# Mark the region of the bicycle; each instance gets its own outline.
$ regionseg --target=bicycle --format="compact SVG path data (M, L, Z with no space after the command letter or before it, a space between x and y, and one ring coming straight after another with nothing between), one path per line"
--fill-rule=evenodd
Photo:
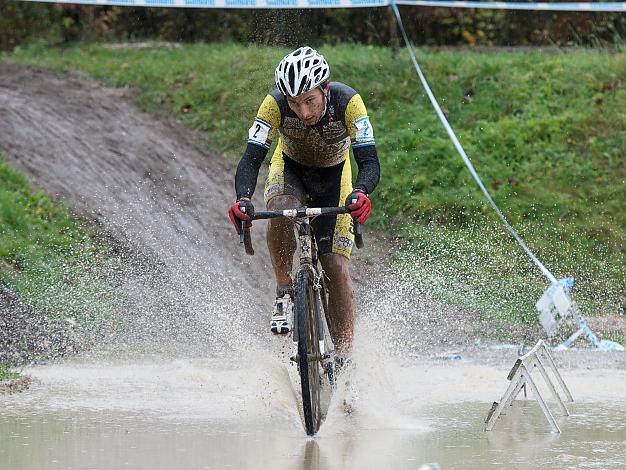
M324 415L321 404L321 386L325 381L330 391L335 385L334 349L332 343L332 324L328 312L328 294L318 256L316 242L311 224L312 218L325 215L336 215L348 213L346 207L333 207L315 208L301 207L301 208L271 211L262 211L249 214L252 220L257 220L284 217L293 219L298 232L298 245L300 249L299 265L295 270L296 287L294 307L294 322L291 339L296 343L296 355L290 359L298 365L302 394L302 403L305 425L305 430L308 435L314 435L319 429ZM241 222L240 243L244 243L246 254L254 255L249 228L245 228ZM355 243L358 249L362 247L363 243L360 224L354 220Z

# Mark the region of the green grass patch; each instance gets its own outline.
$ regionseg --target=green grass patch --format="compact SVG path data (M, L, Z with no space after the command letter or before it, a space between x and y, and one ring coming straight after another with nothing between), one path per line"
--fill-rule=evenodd
M422 52L417 53L424 72L459 138L494 199L531 248L558 278L569 274L577 279L574 294L586 314L615 313L623 308L625 293L626 237L626 54L582 50L564 53L528 52L473 53L469 51ZM548 283L502 228L455 151L421 87L409 59L403 54L395 61L387 48L353 45L338 45L321 48L330 63L332 78L355 87L363 97L374 125L382 168L382 181L374 196L374 225L406 238L406 246L396 265L420 287L452 301L480 308L488 314L521 321L535 321L534 303ZM137 90L137 101L146 111L170 113L208 134L212 149L237 159L244 148L248 127L265 94L273 88L273 69L287 49L226 44L193 44L171 49L113 50L97 45L80 45L61 49L37 47L17 50L5 57L18 62L62 70L81 70L111 86L129 86Z
M11 370L10 368L11 367L6 364L0 363L0 381L18 379L20 376L20 374Z
M60 323L76 325L78 329L93 328L110 319L114 306L119 302L114 286L121 267L104 244L99 241L95 232L87 227L86 221L71 215L65 206L32 187L22 174L12 169L4 162L0 153L0 282L19 294L22 300L45 312L49 318Z
M609 332L609 333L605 335L602 339L615 342L619 344L624 345L626 344L626 337L623 333L613 332Z

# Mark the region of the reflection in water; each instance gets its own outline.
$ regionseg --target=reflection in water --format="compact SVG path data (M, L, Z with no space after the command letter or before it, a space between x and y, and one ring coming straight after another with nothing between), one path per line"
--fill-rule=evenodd
M318 443L315 439L309 439L305 442L304 447L302 465L301 470L318 470L323 467L320 467L320 451Z
M490 432L485 432L489 453L501 456L501 463L516 464L523 467L529 456L537 453L545 455L560 437L558 433L553 433L540 410L537 401L514 401L513 406L509 406L496 424L497 430ZM567 426L563 419L555 416L560 426Z
M531 401L514 406L518 409L504 416L497 431L486 433L481 430L486 403L468 403L461 405L442 405L424 410L434 424L430 432L391 429L367 430L347 418L342 429L331 429L316 438L306 438L298 423L287 420L276 420L270 428L256 420L245 423L235 421L175 419L156 416L109 412L79 412L59 411L52 413L24 409L0 412L0 468L15 470L52 470L72 468L91 469L165 469L178 468L219 469L223 468L288 470L351 469L415 469L425 462L438 462L442 469L479 469L500 464L509 468L568 468L575 464L607 468L621 468L626 460L626 426L623 421L624 408L614 407L610 413L597 413L599 408L608 409L607 405L578 404L571 420L563 423L563 435L551 434Z

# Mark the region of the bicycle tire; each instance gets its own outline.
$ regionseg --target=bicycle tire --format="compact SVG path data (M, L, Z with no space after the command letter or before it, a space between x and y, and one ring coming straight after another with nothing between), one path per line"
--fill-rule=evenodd
M324 318L326 329L324 335L326 344L328 344L329 340L332 341L333 334L333 325L329 314L328 305L328 292L324 278L322 274L320 281L321 288L318 292L317 301L321 303L321 308L320 317ZM327 377L329 386L333 391L335 388L335 376L334 355L323 367Z
M303 269L298 273L295 305L298 343L298 355L297 359L302 391L302 400L305 428L307 435L314 435L319 429L322 417L320 394L321 382L320 370L321 364L321 356L319 338L319 303L314 301L315 292L309 269Z

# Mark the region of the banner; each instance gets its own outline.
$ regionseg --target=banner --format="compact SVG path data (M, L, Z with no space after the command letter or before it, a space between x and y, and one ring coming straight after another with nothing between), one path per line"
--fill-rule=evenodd
M79 4L113 6L157 7L180 8L208 8L231 9L298 9L321 8L346 8L381 7L389 5L389 0L25 0L28 1L67 4Z
M435 7L460 8L491 9L521 10L544 11L562 11L585 12L622 12L626 11L626 3L622 2L600 2L596 3L584 2L541 2L533 3L511 2L463 1L427 0L397 0L393 3L400 5L424 6Z
M584 2L541 2L533 3L511 2L460 1L430 0L398 0L394 2L390 0L24 0L26 1L71 4L148 7L245 9L298 9L321 8L350 8L381 7L388 6L392 4L412 6L450 8L504 9L511 10L596 12L626 12L626 2L600 2L596 3Z

